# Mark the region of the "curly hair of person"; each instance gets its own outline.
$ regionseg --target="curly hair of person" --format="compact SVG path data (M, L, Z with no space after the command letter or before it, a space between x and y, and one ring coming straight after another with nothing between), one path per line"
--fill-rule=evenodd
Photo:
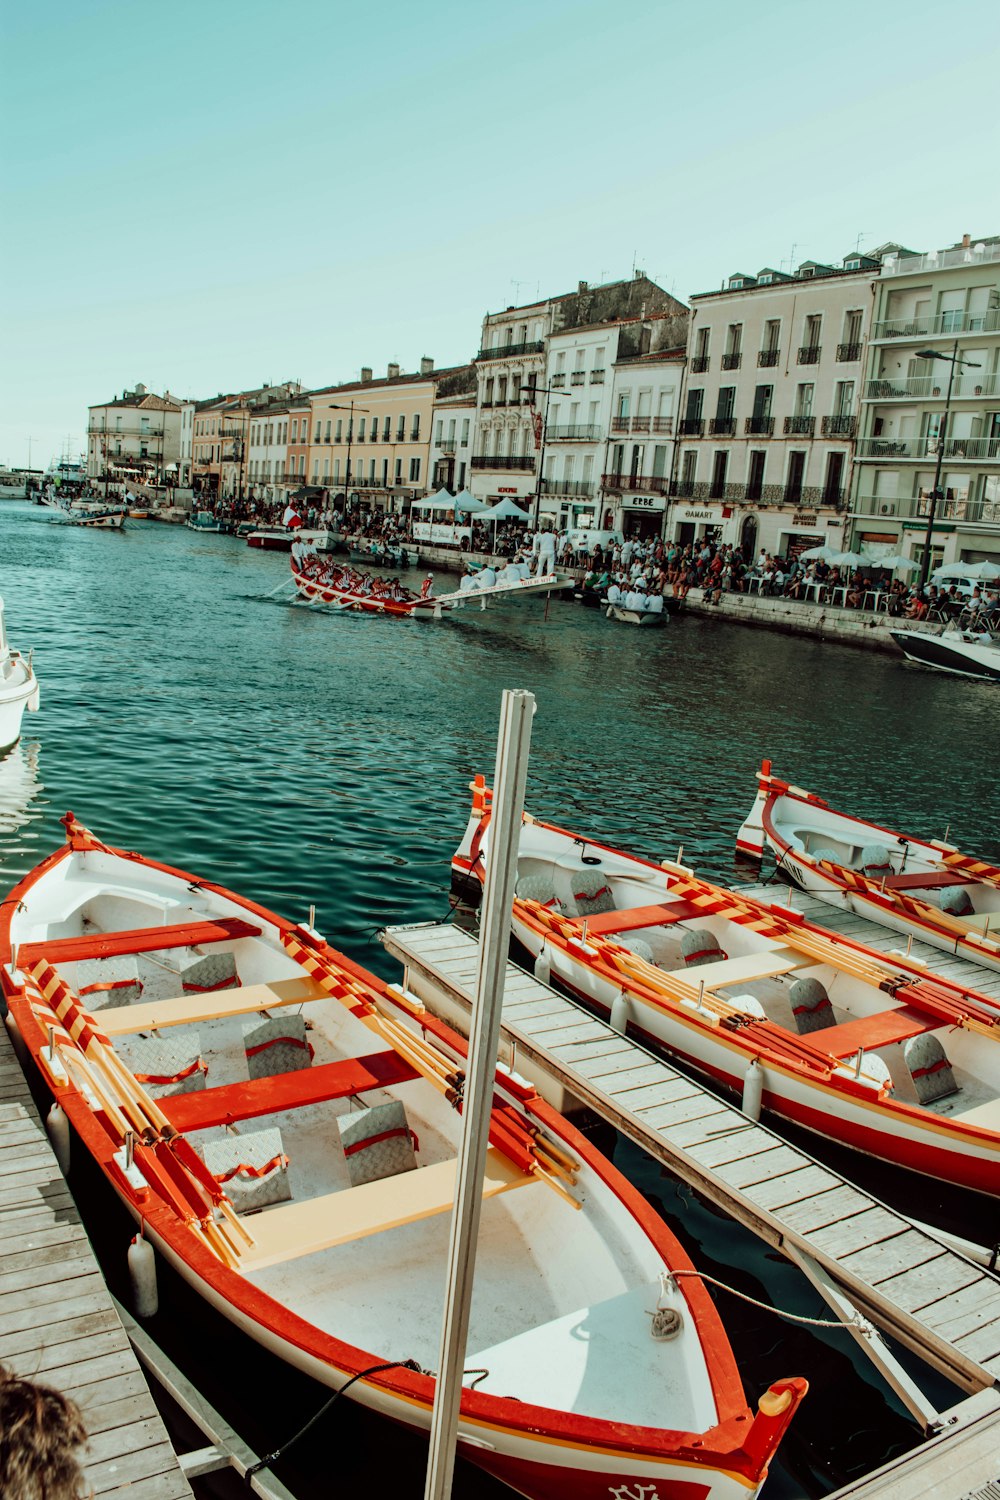
M19 1377L0 1363L0 1495L6 1500L85 1500L84 1477L75 1452L86 1442L87 1434L79 1408L74 1401L56 1390Z

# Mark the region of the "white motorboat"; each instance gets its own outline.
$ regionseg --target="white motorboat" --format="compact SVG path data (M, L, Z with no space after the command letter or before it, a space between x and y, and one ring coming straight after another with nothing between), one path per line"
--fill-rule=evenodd
M34 673L30 653L27 658L10 649L5 630L3 600L0 598L0 753L16 743L20 736L24 710L37 711L39 704L39 686Z
M906 629L893 629L890 633L907 658L916 663L954 674L988 680L1000 681L1000 635L964 630L947 630L940 634Z

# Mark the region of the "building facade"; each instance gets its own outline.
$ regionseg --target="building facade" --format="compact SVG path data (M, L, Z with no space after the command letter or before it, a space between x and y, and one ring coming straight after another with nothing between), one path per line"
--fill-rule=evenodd
M167 472L175 473L180 457L182 404L167 392L161 398L139 383L133 390L125 390L120 398L92 406L88 409L87 454L87 478L92 481L162 483Z
M906 253L886 257L875 287L875 307L863 391L852 500L852 548L874 556L900 552L922 564L933 491L937 489L929 568L943 561L1000 562L1000 236L977 240L967 235L959 245L922 255Z
M603 522L626 535L645 537L663 534L674 461L679 402L685 367L685 348L675 346L678 330L654 320L652 324L621 328L612 389L611 412L602 485L604 497Z
M712 533L754 555L760 547L785 556L819 544L842 546L860 394L862 360L872 316L872 281L879 273L883 248L850 256L837 266L807 260L792 274L767 266L755 275L733 274L722 290L693 296L683 410L680 417L672 528L678 539L693 540Z
M601 463L606 435L612 362L617 358L621 326L658 318L671 318L682 328L688 310L639 271L631 280L594 287L580 281L576 292L485 316L477 360L477 408L470 488L477 497L493 503L507 496L523 503L544 525L576 525L601 508Z

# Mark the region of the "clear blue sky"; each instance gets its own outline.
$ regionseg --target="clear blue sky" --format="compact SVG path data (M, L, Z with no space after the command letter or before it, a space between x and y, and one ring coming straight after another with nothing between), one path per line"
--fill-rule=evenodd
M4 6L0 108L3 112L3 339L0 463L39 463L82 448L87 406L136 383L193 397L294 377L311 386L354 378L363 364L458 363L474 354L484 311L628 274L636 263L680 298L717 286L728 273L807 259L838 259L852 248L895 239L921 250L1000 231L996 89L1000 60L997 0L882 5L852 0L823 8L795 0L766 4L509 0L502 7L451 0L347 6L336 0L212 5L37 0Z

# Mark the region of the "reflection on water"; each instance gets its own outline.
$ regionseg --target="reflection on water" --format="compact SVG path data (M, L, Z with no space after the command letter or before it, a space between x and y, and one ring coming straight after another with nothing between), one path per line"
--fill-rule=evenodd
M448 910L449 861L467 819L470 778L493 770L501 688L526 687L538 697L527 792L530 809L579 831L657 858L677 853L710 878L734 879L733 838L755 792L754 770L769 755L777 773L863 815L910 832L950 837L967 851L1000 858L1000 807L994 791L997 688L908 667L892 658L692 617L675 619L661 632L629 630L571 602L526 600L437 623L330 615L268 596L288 574L287 556L257 552L235 539L133 521L123 534L53 526L37 507L0 505L7 625L23 650L33 646L43 705L31 728L40 744L21 744L0 766L0 857L8 886L63 838L57 819L69 808L103 838L221 881L295 918L317 907L317 924L357 960L397 978L374 933L383 925L442 917ZM774 1497L825 1493L845 1468L820 1460L832 1447L839 1402L873 1413L876 1432L852 1437L847 1472L881 1460L900 1432L842 1334L830 1335L844 1369L836 1400L809 1402L797 1419L796 1473L777 1472L768 1485ZM693 1254L748 1278L786 1306L805 1296L800 1278L695 1204L685 1205L631 1147L622 1159L642 1186L689 1226ZM741 1336L743 1313L727 1303L724 1314L743 1350L758 1336L775 1360L748 1364L747 1385L755 1395L765 1363L821 1381L830 1367L826 1344L770 1320ZM394 1448L393 1479L399 1497L423 1493L419 1462L405 1443ZM314 1404L298 1394L283 1423ZM461 1493L489 1493L475 1476Z

